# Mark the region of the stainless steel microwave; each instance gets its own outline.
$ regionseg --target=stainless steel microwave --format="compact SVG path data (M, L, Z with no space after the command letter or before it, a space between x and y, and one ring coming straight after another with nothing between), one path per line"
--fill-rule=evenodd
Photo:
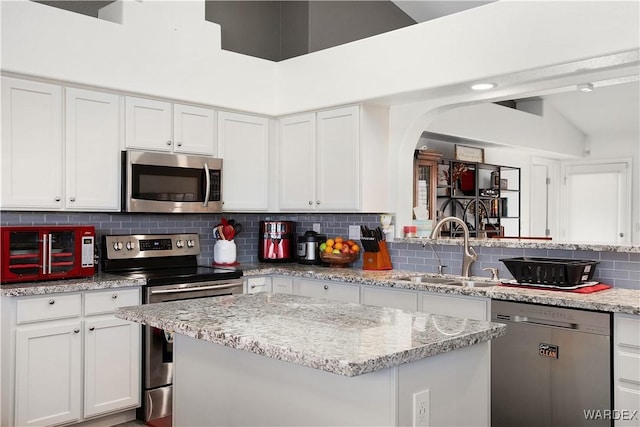
M222 211L222 159L192 155L148 152L129 150L122 153L123 162L122 169L122 210L128 212L163 213L214 213Z

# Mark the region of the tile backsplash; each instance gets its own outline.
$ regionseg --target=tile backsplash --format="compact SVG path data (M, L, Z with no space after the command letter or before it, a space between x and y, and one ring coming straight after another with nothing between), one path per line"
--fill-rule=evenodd
M339 235L347 238L350 225L366 225L374 228L380 225L378 214L319 214L297 213L260 214L236 213L212 214L147 214L113 213L47 212L25 212L1 211L0 216L0 225L37 225L46 224L69 225L94 225L98 239L103 235L124 234L199 233L201 245L200 263L207 265L213 261L213 248L215 244L212 229L223 217L234 220L243 225L243 231L235 238L239 263L257 262L259 222L263 220L280 220L295 221L297 234L301 235L307 230L313 229L314 224L319 224L321 233L331 237ZM499 268L501 278L511 278L500 258L528 256L587 259L599 261L594 279L622 288L640 289L640 253L628 253L501 248L475 247L479 257L472 267L472 275L481 276L489 275L483 268ZM446 273L460 274L462 261L462 246L433 245L433 250L427 245L407 243L388 243L394 269L421 272L437 272L438 258L440 258ZM362 268L361 258L352 266Z

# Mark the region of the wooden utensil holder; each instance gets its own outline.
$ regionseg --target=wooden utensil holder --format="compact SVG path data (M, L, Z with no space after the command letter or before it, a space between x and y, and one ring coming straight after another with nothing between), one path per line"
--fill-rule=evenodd
M379 252L364 252L363 257L363 270L391 270L392 266L391 259L386 245L386 241L379 241L378 244L379 248Z

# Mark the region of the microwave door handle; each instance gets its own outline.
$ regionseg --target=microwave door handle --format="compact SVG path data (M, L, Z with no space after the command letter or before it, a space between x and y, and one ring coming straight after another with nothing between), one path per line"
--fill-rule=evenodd
M47 260L48 258L48 274L51 274L52 272L52 243L53 239L52 238L52 234L49 234L48 251Z
M47 259L47 250L48 246L47 239L48 234L44 234L43 236L42 243L42 273L45 274L47 273L47 267L46 263Z
M210 195L210 177L209 168L207 164L206 163L204 164L205 182L206 187L205 191L204 200L202 204L203 207L207 207Z

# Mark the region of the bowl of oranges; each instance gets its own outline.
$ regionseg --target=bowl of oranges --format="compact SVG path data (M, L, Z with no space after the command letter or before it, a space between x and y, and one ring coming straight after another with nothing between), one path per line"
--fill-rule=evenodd
M339 236L337 237L328 239L319 246L320 257L323 262L329 264L330 267L345 267L349 264L357 260L360 252L360 246L351 240L345 240Z

